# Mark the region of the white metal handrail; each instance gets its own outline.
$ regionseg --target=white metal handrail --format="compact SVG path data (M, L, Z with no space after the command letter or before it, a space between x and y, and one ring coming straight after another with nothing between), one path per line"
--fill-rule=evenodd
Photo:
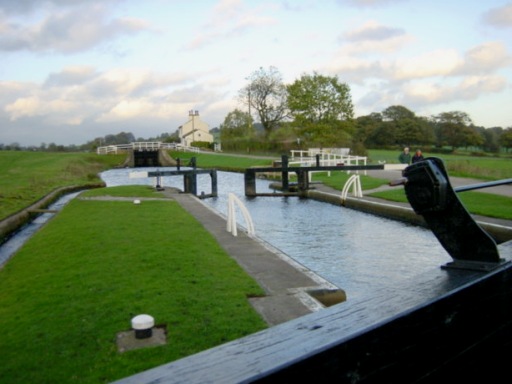
M232 193L228 193L228 210L227 227L227 231L233 234L233 236L237 236L237 225L236 220L235 203L239 207L242 214L245 220L247 228L247 235L252 236L255 234L254 225L250 214L245 206L242 202L237 196Z
M201 150L196 147L187 147L180 144L175 143L153 142L133 142L129 144L122 144L103 146L97 148L97 154L115 154L132 149L135 150L149 150L170 149L180 151L198 152Z
M352 192L354 197L363 197L362 192L361 184L360 181L360 177L358 174L354 174L348 179L343 188L341 195L341 199L342 203L344 203L347 197L350 187L353 187Z
M322 149L316 148L311 148L307 150L291 150L291 157L288 163L289 166L300 166L309 167L317 165L317 154L318 156L318 161L320 166L336 166L342 164L347 166L360 164L367 165L367 157L350 155L350 148L326 148ZM311 171L308 175L311 181ZM331 171L328 171L328 175L330 176ZM366 169L363 174L367 174ZM346 171L349 173L352 171Z

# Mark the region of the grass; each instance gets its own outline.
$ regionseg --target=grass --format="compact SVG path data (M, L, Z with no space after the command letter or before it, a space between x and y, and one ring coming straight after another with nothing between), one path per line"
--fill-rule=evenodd
M483 192L469 192L460 192L457 195L464 205L467 210L473 214L509 220L512 220L512 202L511 197L495 195ZM380 198L391 201L404 202L408 201L403 188L398 188L391 190L372 193L369 196Z
M436 156L442 158L446 165L449 176L464 177L486 180L495 180L512 178L512 162L510 158L496 157L475 157L455 155ZM463 192L458 194L466 209L473 214L504 219L512 221L512 201L510 197L494 195L483 192ZM331 172L330 176L326 173L314 173L312 180L321 182L333 188L341 191L350 175L343 172ZM408 202L403 188L397 188L392 190L372 193L371 196L391 201ZM389 163L396 163L397 152L380 150L371 150L369 157L373 164L383 160ZM387 179L378 179L361 175L361 185L364 190L370 190L389 183Z
M118 197L139 197L158 198L162 197L161 193L157 192L154 188L145 186L133 185L131 186L118 186L106 188L92 189L82 192L80 196L83 197L95 197L99 196Z
M512 178L512 162L511 158L504 157L484 156L475 156L452 154L432 154L424 153L425 157L432 156L441 158L445 163L450 176L473 178L484 180L494 180ZM186 165L191 157L196 157L198 167L203 168L216 168L228 171L242 172L247 168L257 166L272 166L272 159L280 159L280 156L268 157L264 157L208 153L200 153L200 154L180 152L169 152L172 157L181 159L183 165ZM385 161L388 163L398 163L397 157L400 151L382 150L369 150L368 159L368 164L378 164L379 161ZM368 179L364 183L371 185L381 183L387 182L381 179L374 182ZM324 178L326 182L330 178Z
M272 158L256 157L245 156L240 155L218 154L181 152L169 151L172 158L180 158L182 166L185 166L192 157L196 157L197 167L200 168L205 168L209 169L214 168L221 169L225 171L242 172L247 168L258 166L272 166ZM277 159L280 156L276 156Z
M0 171L3 176L0 180L0 218L3 218L24 208L36 201L54 189L61 186L94 184L100 182L97 174L103 170L121 164L126 156L116 155L100 156L89 153L64 153L0 151ZM494 180L512 177L512 162L510 158L500 157L472 157L465 155L437 155L445 161L450 176L470 177L485 180ZM280 157L265 157L207 153L170 152L172 157L181 159L183 165L186 165L191 157L196 157L198 168L215 168L227 171L243 172L247 168L255 166L272 166L272 160ZM369 164L375 164L379 161L385 161L389 163L397 163L398 152L386 150L369 150ZM321 180L327 184L341 189L344 184L343 177L337 179L339 173L332 172L336 177L325 177L315 174L314 180ZM368 189L384 184L387 180L366 178L362 180L363 188Z
M312 182L321 182L326 185L330 187L341 191L343 187L348 180L352 175L345 172L339 171L331 171L330 175L326 172L320 172L312 174ZM390 182L386 179L375 178L361 174L360 176L361 185L364 190L368 190L377 188Z
M445 163L449 175L458 177L475 178L483 180L494 180L512 178L512 160L510 157L478 156L473 156L453 154L431 154L423 152L424 157L440 157ZM381 150L369 150L369 162L375 164L382 160L388 163L397 163L398 159L399 151Z
M58 153L19 151L0 151L0 199L0 220L32 204L56 188L64 186L97 184L101 182L98 176L99 172L121 164L125 157L121 155L104 156L88 153Z
M57 383L66 382L89 383L109 382L255 332L267 327L248 302L247 297L263 295L263 291L220 247L209 233L174 201L144 201L139 205L124 201L75 200L71 202L24 246L0 271L0 346L2 383ZM152 314L157 324L166 324L168 345L119 353L116 348L116 333L130 329L130 318L141 313ZM107 196L155 195L148 187L117 187L88 192L89 197L102 191Z

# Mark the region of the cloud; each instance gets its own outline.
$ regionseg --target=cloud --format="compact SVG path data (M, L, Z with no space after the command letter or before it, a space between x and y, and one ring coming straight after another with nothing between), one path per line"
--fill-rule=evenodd
M136 99L123 100L116 104L109 110L99 116L96 120L98 122L113 122L127 120L153 118L167 118L170 114L169 108L164 105L160 104L155 104L152 100L144 98Z
M486 42L467 51L464 56L464 62L457 71L458 73L469 74L485 74L505 67L509 67L512 63L512 59L507 50L506 46L500 42Z
M394 63L393 79L413 79L443 76L453 76L486 75L495 72L499 69L509 67L512 63L512 59L503 43L497 42L487 42L470 49L462 54L454 49L442 49L426 52L422 54L405 59L399 60Z
M388 53L395 52L409 44L414 40L412 36L408 35L404 29L385 26L373 21L367 21L359 28L346 32L337 39L341 44L341 54L360 54L367 53L371 54L379 52L382 53Z
M226 114L225 105L235 106L227 101L226 91L219 90L215 82L208 83L209 73L169 74L134 68L116 68L104 71L88 66L71 66L50 74L42 83L12 81L0 83L0 126L3 126L1 143L21 142L25 145L36 145L41 142L57 141L63 144L80 144L105 134L105 128L110 133L118 131L132 131L136 137L151 137L165 132L172 133L187 120L187 114L190 109L199 110L213 126L222 120Z
M11 121L14 121L23 116L32 116L37 115L42 105L38 97L33 96L28 97L17 98L14 102L6 106L5 110L10 116Z
M169 75L148 70L119 68L101 72L94 68L86 66L73 66L56 73L51 73L42 84L32 83L10 82L0 83L0 101L4 107L1 114L13 122L39 117L43 125L79 125L89 122L107 123L128 121L139 122L158 121L162 124L169 124L170 119L183 120L190 109L204 110L209 100L225 99L225 95L218 92L214 82L212 88L196 74L182 75Z
M185 47L187 49L197 49L212 43L216 43L225 39L239 37L247 33L252 29L271 25L277 22L274 17L261 15L264 10L257 8L246 8L240 0L221 0L215 7L208 21L202 25L199 31L195 36Z
M512 61L505 45L500 42L485 42L463 52L453 49L440 49L423 52L417 55L400 58L383 56L371 60L364 55L337 56L335 65L331 65L330 72L339 74L343 81L347 81L362 87L364 93L357 100L358 106L369 111L382 110L388 106L398 104L406 105L410 108L423 109L428 106L435 106L462 100L477 100L485 95L501 93L510 87L506 78L498 73L501 69L510 68ZM350 52L346 48L343 53Z
M53 125L80 125L86 117L87 105L81 104L76 100L71 100L64 97L59 97L54 94L35 91L32 95L18 98L11 103L6 105L4 109L11 122L22 121L27 119L36 117L48 124Z
M492 26L496 28L512 28L512 4L509 3L500 7L492 9L485 13L482 18L484 23L488 25Z
M151 29L145 21L133 18L120 18L108 19L108 9L102 5L96 5L85 8L79 6L71 8L54 9L44 13L43 17L31 22L21 22L16 19L4 18L0 20L0 50L7 51L14 51L27 50L37 52L49 52L72 53L83 51L119 37L133 34ZM30 17L24 20L32 20Z
M369 112L382 111L390 105L403 105L414 110L419 111L427 109L434 106L447 105L454 102L464 101L467 102L479 99L484 95L502 92L507 89L508 85L506 79L500 76L471 76L452 80L440 79L435 80L429 79L423 79L407 82L402 84L394 83L379 83L370 88L371 90L363 94L357 101L357 107Z
M36 8L36 1L40 6L43 1L31 0L19 0L15 1L9 0L0 0L0 12L3 12L7 14L24 14L29 13ZM48 3L47 1L43 3Z
M450 102L456 100L473 100L487 93L494 93L503 91L507 86L507 82L503 77L497 76L473 76L464 78L457 83L451 84L444 82L412 83L404 87L404 98L414 104L438 104L446 102Z
M56 0L0 0L0 13L3 12L7 14L28 14L36 10L53 8L73 7L84 4L97 4L116 3L121 0Z
M409 0L336 0L339 4L343 5L347 4L356 7L377 7L386 6L389 4L403 2Z
M404 35L405 31L401 28L397 28L387 27L371 21L364 24L361 28L347 32L345 35L345 39L350 42L371 41L378 41L385 40L399 36Z
M42 87L63 86L81 84L90 80L95 76L95 69L90 66L70 66L57 73L50 73L47 78Z
M424 78L438 76L445 76L451 74L454 70L462 65L462 60L456 50L448 49L440 49L438 50L430 51L419 55L401 59L394 62L392 72L393 78L398 80Z

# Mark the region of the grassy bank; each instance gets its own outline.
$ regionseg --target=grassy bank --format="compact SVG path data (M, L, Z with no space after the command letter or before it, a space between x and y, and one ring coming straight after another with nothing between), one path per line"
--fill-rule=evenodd
M116 155L100 156L88 153L53 153L0 151L0 170L3 176L0 180L0 218L4 218L36 201L57 187L73 185L81 185L101 182L97 176L100 171L122 164L126 155ZM512 177L512 162L511 158L483 157L472 157L464 155L442 155L441 158L445 161L450 176L469 177L484 180L494 180ZM187 164L191 157L196 157L197 166L201 168L215 168L227 171L243 172L247 168L255 166L271 166L274 159L280 159L280 154L273 157L263 157L225 154L170 152L171 156L181 159L183 165ZM395 151L369 150L369 164L375 164L382 160L394 164L398 155ZM388 181L368 178L362 183L363 189L372 189ZM341 189L344 184L343 180L325 178L323 181ZM395 197L384 194L381 198L393 200Z
M113 167L122 163L125 157L121 155L101 156L89 153L58 153L11 151L0 151L0 203L0 220L32 204L56 188L65 186L95 184L101 182L98 176L99 172Z
M484 180L495 180L508 178L512 178L512 158L508 157L480 156L474 156L454 154L434 154L424 153L425 157L431 156L441 158L445 163L450 176L473 178ZM280 160L281 155L277 154L272 157L262 157L245 155L241 154L237 155L228 154L169 152L173 158L182 158L182 164L186 164L191 157L196 157L198 167L209 168L217 168L228 171L241 171L253 166L271 166L274 159ZM398 163L398 159L399 151L383 150L375 150L373 149L368 151L368 164L377 164L384 161L387 163Z
M463 192L458 194L458 196L465 206L467 210L473 214L509 220L512 220L512 202L510 197L494 195L483 192ZM340 172L331 172L330 176L325 173L318 173L313 175L313 181L319 181L326 185L338 190L342 190L350 175ZM408 202L405 192L404 187L398 187L391 190L371 193L370 196L379 198L390 201L403 202ZM360 176L361 185L363 190L370 190L389 183L387 179L378 179L363 175Z
M455 154L438 154L434 153L430 154L425 152L422 154L426 157L437 157L442 159L445 163L449 175L459 177L474 178L484 180L494 180L512 178L512 158L508 157L482 156L474 156ZM385 161L388 163L397 163L399 152L387 150L369 150L368 161L375 164L381 161Z
M463 192L458 194L459 199L462 201L466 209L472 214L503 219L512 220L512 201L510 197L496 195L480 192ZM391 201L404 202L408 201L406 197L404 189L401 188L396 190L377 192L371 194L371 196Z
M0 271L0 357L0 375L2 383L94 383L109 382L243 336L265 328L264 322L247 301L247 297L264 294L261 289L220 247L209 233L174 201L144 201L138 206L129 201L104 201L75 199L28 242ZM163 346L118 353L115 334L130 329L130 318L141 313L152 314L157 324L166 326L168 343ZM118 187L89 191L87 195L132 196L156 196L150 187Z
M265 166L272 166L272 158L258 157L239 155L235 155L219 153L198 153L186 152L170 151L171 158L180 159L182 165L186 165L192 157L196 157L197 166L200 168L205 168L209 169L213 168L220 169L225 171L242 172L247 168L258 166L264 167ZM275 157L277 160L280 156L276 155Z

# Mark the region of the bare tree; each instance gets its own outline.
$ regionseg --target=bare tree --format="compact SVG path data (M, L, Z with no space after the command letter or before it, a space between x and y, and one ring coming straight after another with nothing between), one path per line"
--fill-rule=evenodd
M251 116L254 110L257 114L267 137L278 127L280 122L284 120L288 115L287 108L287 92L280 73L276 68L271 66L269 69L260 68L248 77L249 84L239 91L239 96L240 102L248 107L248 111Z

